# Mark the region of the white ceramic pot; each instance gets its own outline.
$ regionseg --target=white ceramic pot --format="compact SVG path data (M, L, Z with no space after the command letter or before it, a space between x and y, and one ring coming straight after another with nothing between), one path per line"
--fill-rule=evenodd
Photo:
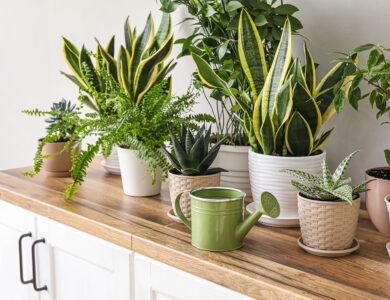
M388 211L389 217L390 220L390 194L386 196L385 196L384 200Z
M159 168L156 169L156 176L155 185L153 185L153 177L151 173L150 167L142 160L137 157L135 151L128 149L117 147L121 173L121 175L124 193L131 196L151 196L156 195L160 193L161 187L162 170Z
M324 151L317 155L301 157L288 157L267 155L256 153L249 149L249 171L251 187L253 199L256 203L259 203L261 193L265 191L271 192L278 200L280 207L280 217L273 219L263 215L260 219L260 222L270 226L289 227L299 226L298 207L296 194L296 190L291 184L291 179L296 179L292 176L280 171L284 169L294 169L304 171L316 175L321 176L322 172L322 161L326 156L326 152Z
M103 161L101 163L108 173L110 173L114 175L121 175L119 161L117 148L115 146L112 150L111 154L107 157L105 157Z
M251 192L250 185L248 167L248 152L250 148L249 146L238 146L222 145L216 158L211 167L219 167L223 168L229 172L221 172L221 186L226 187L236 188L241 190L245 192L247 196L251 196Z

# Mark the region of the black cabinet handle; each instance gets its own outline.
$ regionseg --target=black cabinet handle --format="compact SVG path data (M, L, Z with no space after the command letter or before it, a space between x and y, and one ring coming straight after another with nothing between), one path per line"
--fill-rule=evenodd
M35 291L38 291L47 290L47 286L46 285L42 287L37 288L36 270L35 253L36 245L39 243L45 243L45 239L43 237L42 239L34 241L32 245L32 264L33 280L32 280Z
M22 240L26 237L32 237L32 233L30 232L20 236L18 244L19 248L19 265L20 275L20 279L23 284L28 284L33 282L33 279L28 280L24 280L23 269L23 257L22 244Z

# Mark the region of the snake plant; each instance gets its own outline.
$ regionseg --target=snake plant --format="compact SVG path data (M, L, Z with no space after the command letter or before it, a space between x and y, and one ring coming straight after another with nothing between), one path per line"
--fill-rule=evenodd
M219 151L220 147L227 137L224 137L209 150L209 146L211 131L211 127L206 131L204 126L194 135L189 128L186 128L183 124L180 138L177 138L170 130L170 134L173 150L174 151L170 152L164 148L165 151L174 168L181 174L190 176L203 175L209 175L224 171L222 168L209 168L215 159Z
M352 158L359 151L355 151L346 157L338 166L333 174L330 173L326 159L324 159L322 165L323 173L322 178L302 171L285 169L283 172L293 175L303 182L310 184L309 186L294 180L291 181L292 185L303 195L313 199L328 201L332 201L341 200L346 201L352 205L354 196L369 190L364 187L372 180L367 180L355 186L350 186L351 178L343 178L344 174Z
M339 62L317 85L315 63L306 45L304 47L306 65L302 67L300 61L292 58L292 32L290 22L287 18L283 31L282 36L271 67L267 66L262 39L255 25L247 11L243 10L240 15L238 31L238 46L240 61L247 79L250 84L251 90L247 92L242 92L241 97L236 97L237 90L230 88L229 84L216 74L203 58L195 54L191 54L196 64L199 76L205 84L214 88L218 88L231 95L245 112L244 117L240 122L248 134L251 145L254 151L269 155L277 155L308 156L320 149L326 142L330 136L332 129L319 136L320 128L335 112L334 103L336 95L343 88L343 92L347 94L348 85L339 84L343 79L344 70L348 63Z
M129 22L129 18L126 19L124 29L125 45L120 45L117 58L114 58L115 47L115 35L111 38L108 44L104 49L96 38L98 44L96 54L92 55L83 45L80 50L66 38L63 38L64 42L63 50L65 59L74 75L62 73L74 83L79 86L80 90L85 92L80 98L81 101L94 110L101 113L104 108L104 104L99 101L99 96L109 93L107 89L106 79L107 73L114 78L114 80L120 84L127 94L136 105L139 105L144 95L155 85L162 82L174 67L176 63L171 60L164 65L165 60L167 59L172 49L173 43L173 35L171 32L171 20L170 15L164 13L157 32L155 32L153 19L150 13L147 19L146 24L142 32L138 35L135 29L132 30ZM103 68L108 72L99 72ZM92 61L95 55L95 66Z

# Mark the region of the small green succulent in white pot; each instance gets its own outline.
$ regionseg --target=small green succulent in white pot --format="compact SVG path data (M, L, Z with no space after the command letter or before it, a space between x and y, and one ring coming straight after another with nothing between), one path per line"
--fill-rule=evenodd
M350 186L351 178L344 178L345 172L352 158L359 151L355 151L346 157L339 165L333 174L330 173L328 165L324 158L322 168L323 176L321 177L297 170L285 170L281 171L299 178L300 182L293 180L291 182L294 187L298 190L298 210L303 243L308 247L321 250L341 250L349 248L352 245L358 223L360 203L360 193L367 191L365 185L372 180L367 180L355 186ZM308 185L301 183L302 182L307 183Z

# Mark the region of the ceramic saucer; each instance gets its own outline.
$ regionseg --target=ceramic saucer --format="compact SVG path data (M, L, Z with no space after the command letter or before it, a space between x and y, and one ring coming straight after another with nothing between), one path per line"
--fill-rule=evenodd
M326 257L341 257L350 254L358 249L359 249L360 245L358 241L354 239L351 246L347 249L339 250L321 250L313 248L306 246L303 242L302 237L299 237L297 241L298 246L305 250L307 252L314 255Z
M276 227L299 227L299 218L298 216L288 217L284 217L272 218L267 216L263 216L259 219L259 223L269 226ZM246 206L246 210L250 213L252 213L257 208L258 204L255 202L251 202Z
M386 245L387 250L390 257L390 243L389 241Z
M106 163L104 159L101 163L102 166L110 173L116 175L121 175L121 173L120 168L112 166L106 164Z
M180 223L183 223L181 219L175 215L173 210L172 208L168 210L167 215L169 217L173 220Z

